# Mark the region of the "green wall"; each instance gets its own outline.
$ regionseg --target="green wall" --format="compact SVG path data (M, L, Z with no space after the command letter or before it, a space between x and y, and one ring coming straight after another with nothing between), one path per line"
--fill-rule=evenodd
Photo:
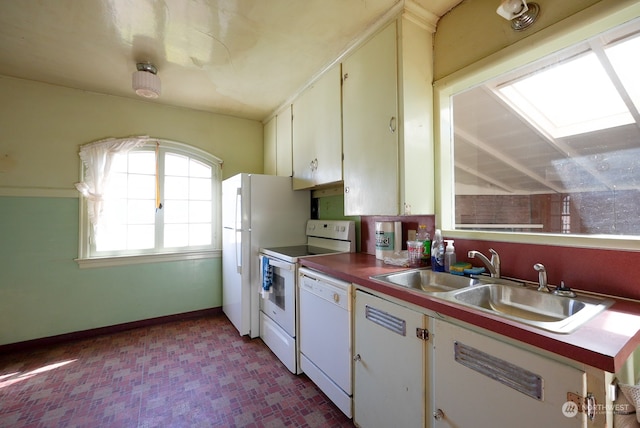
M78 151L81 144L108 137L146 135L191 144L224 160L223 176L227 177L239 172L262 173L262 123L200 111L164 106L153 102L103 95L0 76L0 235L0 345L221 306L221 258L131 265L126 266L80 269L74 259L78 257L79 201L74 185L78 180L80 163Z
M318 197L318 219L337 220L351 220L355 222L356 232L357 252L361 251L360 245L361 239L361 220L360 216L344 216L344 194L339 194L337 195Z
M23 197L0 197L0 234L2 241L0 248L0 344L4 344L161 316L221 306L219 279L221 275L221 258L90 269L80 269L75 261L78 249L78 199L71 198Z

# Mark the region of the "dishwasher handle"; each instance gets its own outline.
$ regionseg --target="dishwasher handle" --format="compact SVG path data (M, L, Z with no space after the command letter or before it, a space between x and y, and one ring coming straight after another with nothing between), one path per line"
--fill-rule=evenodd
M352 286L350 283L330 276L314 270L302 266L299 270L299 274L300 278L307 277L317 281L321 281L329 284L337 288L348 289Z

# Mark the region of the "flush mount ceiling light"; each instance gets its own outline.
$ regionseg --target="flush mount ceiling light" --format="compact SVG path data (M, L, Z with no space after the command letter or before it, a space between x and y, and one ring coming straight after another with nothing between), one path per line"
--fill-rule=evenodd
M540 6L536 3L529 3L528 5L526 0L504 0L497 9L496 13L506 19L511 21L511 27L516 31L523 31L533 24L536 20L540 11Z
M156 98L160 95L161 87L160 79L157 75L157 69L152 63L136 63L137 70L132 74L132 87L137 95L147 98Z

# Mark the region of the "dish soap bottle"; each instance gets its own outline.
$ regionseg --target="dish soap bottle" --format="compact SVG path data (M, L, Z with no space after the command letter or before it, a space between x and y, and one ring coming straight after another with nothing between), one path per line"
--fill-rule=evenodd
M422 265L427 265L430 258L431 250L431 243L429 233L427 232L427 228L425 224L420 224L417 231L416 240L423 242L423 253L421 258L422 260Z
M447 244L444 257L444 272L450 272L450 266L455 265L456 261L456 257L454 245L454 240L445 240Z
M440 228L436 229L432 243L431 250L431 267L433 271L440 272L444 272L444 261L445 249Z

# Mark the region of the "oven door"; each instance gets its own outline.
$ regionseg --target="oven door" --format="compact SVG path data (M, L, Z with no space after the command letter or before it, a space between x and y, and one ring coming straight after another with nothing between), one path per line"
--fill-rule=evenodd
M295 326L295 308L296 276L297 264L283 261L270 257L268 257L272 272L272 285L268 294L264 294L260 300L260 307L262 312L270 318L284 330L294 339L296 335ZM260 274L260 286L263 282L263 270L261 265Z

